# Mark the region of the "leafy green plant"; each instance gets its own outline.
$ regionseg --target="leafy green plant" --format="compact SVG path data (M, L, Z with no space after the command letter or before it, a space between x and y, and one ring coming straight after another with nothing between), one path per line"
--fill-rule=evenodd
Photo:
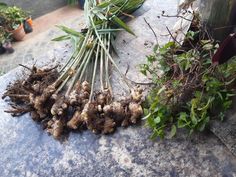
M72 5L78 4L78 0L67 0L67 4Z
M88 28L83 30L85 31L83 32L79 32L73 29L69 28L65 26L58 26L61 30L65 32L67 34L51 39L54 41L71 40L74 46L75 49L79 41L77 40L80 38L84 38L84 33L88 33L87 32L90 28L94 28L96 33L98 34L95 35L110 35L109 40L113 40L114 36L116 32L124 30L128 32L133 35L135 35L134 33L126 23L120 17L128 16L130 17L129 13L131 13L141 6L145 0L108 0L106 1L100 1L95 7L92 2L93 1L86 1L85 4L85 17L87 24ZM78 1L71 0L68 0L67 2L72 5ZM91 8L89 7L94 6ZM105 42L104 40L103 43Z
M0 26L0 45L4 44L9 38L10 40L10 34L7 32L6 31L4 28Z
M229 109L232 103L231 99L235 92L232 86L235 81L236 68L235 66L236 62L232 60L230 63L226 63L218 66L213 66L211 63L211 57L219 45L213 42L215 41L207 40L203 38L193 44L188 43L188 45L178 46L174 42L170 42L161 47L156 45L153 55L147 57L147 63L140 66L141 72L148 77L155 83L155 87L151 91L146 101L145 118L148 124L153 131L151 138L159 137L164 138L168 133L170 138L176 134L177 128L183 128L189 130L189 134L191 134L195 131L203 131L208 125L210 120L216 118L223 120L225 112ZM193 37L200 31L194 32L192 31L188 33L190 37L186 41L194 42L195 38Z
M6 9L8 7L7 4L0 2L0 9Z
M12 30L17 29L19 25L21 25L24 19L25 20L28 16L28 15L25 11L18 7L14 6L9 6L5 8L0 8L0 13L1 17L5 20L5 24L4 25L8 30Z

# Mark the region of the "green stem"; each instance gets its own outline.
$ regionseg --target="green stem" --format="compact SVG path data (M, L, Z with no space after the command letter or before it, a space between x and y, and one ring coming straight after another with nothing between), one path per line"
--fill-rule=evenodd
M75 70L76 68L79 64L82 58L87 47L87 43L89 38L92 33L92 30L89 30L88 33L87 33L82 45L81 49L78 54L77 56L78 56L70 65L70 66L66 68L66 69L55 82L54 84L56 88L57 87L58 87L64 79L66 79L68 75L71 75L70 72L71 71Z
M91 102L93 93L94 91L94 86L96 74L98 60L100 48L100 45L97 45L97 48L95 62L94 67L92 80L91 85L91 90L89 100L89 102Z
M105 66L106 64L105 68L106 67L105 71L106 73L106 86L109 90L112 96L112 88L110 83L109 72L109 61L108 57L106 57L106 61ZM110 45L111 37L111 33L108 34L108 39L107 44L108 42L107 47L108 45L108 51L110 51Z
M59 87L56 91L55 94L58 94L64 87L67 83L71 76L69 74L66 79L62 82L62 85L61 83Z
M72 80L66 93L65 96L68 97L75 83L80 75L81 69L82 71L84 64L85 66L87 62L86 61L90 59L94 49L96 45L94 44L92 48L93 49L90 49L87 51L81 64L77 70L74 76L73 75L73 80Z
M101 47L100 56L100 80L101 88L102 92L104 89L103 76L103 64L104 52L102 51L104 51Z
M84 66L80 76L79 79L81 81L86 69L87 69L89 61L91 60L93 52L94 52L95 47L97 44L97 40L96 40L93 45L92 50L90 50L87 61L86 62Z
M124 74L122 74L118 67L111 56L109 52L109 50L108 52L101 39L101 38L98 33L95 25L91 17L89 17L90 19L90 23L91 21L92 26L94 29L94 31L99 41L101 46L104 50L107 56L118 72L122 78L129 88L129 89L133 87L132 86L127 80Z
M78 66L81 60L84 55L85 52L87 48L88 41L91 37L92 33L92 30L90 30L87 32L86 39L85 38L84 42L82 46L82 48L78 56L78 60L73 64L72 69L76 69Z
M78 49L74 52L70 58L59 71L59 73L62 73L65 68L78 57L79 52L81 49L82 44L84 40L82 39L81 39L78 45Z

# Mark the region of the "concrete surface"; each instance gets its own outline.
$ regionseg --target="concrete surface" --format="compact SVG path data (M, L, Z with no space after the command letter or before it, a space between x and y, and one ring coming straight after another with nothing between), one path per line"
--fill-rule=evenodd
M66 0L2 0L0 1L6 3L9 5L14 5L18 6L27 11L31 14L33 18L34 18L38 17L55 10L66 5Z
M51 39L58 36L58 35L63 34L56 27L56 25L66 25L77 29L80 25L77 19L82 16L83 11L75 7L70 7L66 6L42 16L38 18L33 21L33 32L26 35L23 41L15 42L12 43L15 52L11 54L6 54L0 55L0 74L3 74L18 66L18 64L26 63L35 59L39 57L44 54L50 53L55 47L53 46L58 44L55 42L51 42Z
M219 139L211 133L203 134L196 134L190 138L184 136L184 133L179 132L177 138L170 140L159 140L153 141L149 140L150 130L146 127L142 125L125 129L119 129L115 134L107 136L95 135L87 131L82 133L71 133L66 142L59 142L48 136L46 132L27 115L17 118L13 118L8 114L3 111L10 107L4 100L0 100L0 172L1 177L15 176L19 177L24 176L32 177L42 176L46 177L57 176L106 177L106 176L137 177L171 176L175 177L180 176L187 176L232 177L236 176L236 159ZM169 40L165 26L167 26L171 29L177 19L171 18L156 18L164 10L170 14L176 11L176 4L178 0L147 0L145 5L150 7L150 10L130 22L129 24L138 37L134 37L124 32L118 35L116 43L116 50L119 57L114 57L117 63L124 73L127 68L127 63L131 66L127 75L131 79L137 81L145 81L145 78L137 70L139 64L145 62L145 56L152 52L152 48L155 43L155 38L143 19L145 17L152 26L158 36L159 43L162 44ZM55 43L48 40L62 33L58 29L53 28L34 37L34 40L29 40L23 45L18 47L18 55L14 54L15 61L20 57L24 58L24 63L29 66L36 62L37 66L54 65L59 62L65 62L72 51L68 42ZM3 94L8 84L17 78L22 77L22 68L18 67L0 77L0 96ZM116 95L120 94L123 89L123 85L118 74L113 70L112 83ZM83 26L82 17L77 17L66 22L67 26L72 26L78 28Z

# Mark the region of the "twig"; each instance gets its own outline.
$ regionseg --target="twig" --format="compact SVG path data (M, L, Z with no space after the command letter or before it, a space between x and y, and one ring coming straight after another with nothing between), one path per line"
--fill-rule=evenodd
M32 69L22 64L19 64L19 66L23 67L31 71L32 71Z
M29 99L29 96L27 95L13 94L6 94L6 96L11 97L20 98L24 98Z
M236 25L228 25L230 26L225 26L214 28L212 29L214 30L218 30L222 29L235 27Z
M158 45L158 40L157 36L155 32L151 26L147 21L145 17L144 19L145 23L146 23L153 33L155 37L156 42Z
M168 15L162 14L163 17L171 17L182 18L183 19L191 22L193 20L188 19L183 16L179 15Z
M126 76L129 70L130 66L131 65L127 64L127 68L125 74L124 75Z
M59 65L55 65L54 67L48 69L42 70L45 72L49 72L57 68L58 68Z
M166 28L169 34L175 42L181 46L181 44L176 40L167 26L166 27Z
M148 83L137 82L130 80L131 82L137 85L156 85L156 84L152 82Z

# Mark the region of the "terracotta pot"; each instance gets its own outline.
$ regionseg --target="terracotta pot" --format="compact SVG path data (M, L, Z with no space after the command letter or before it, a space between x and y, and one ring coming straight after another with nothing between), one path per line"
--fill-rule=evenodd
M12 37L16 40L19 41L23 40L24 36L26 35L23 27L23 24L22 24L16 29L9 32L12 33Z

